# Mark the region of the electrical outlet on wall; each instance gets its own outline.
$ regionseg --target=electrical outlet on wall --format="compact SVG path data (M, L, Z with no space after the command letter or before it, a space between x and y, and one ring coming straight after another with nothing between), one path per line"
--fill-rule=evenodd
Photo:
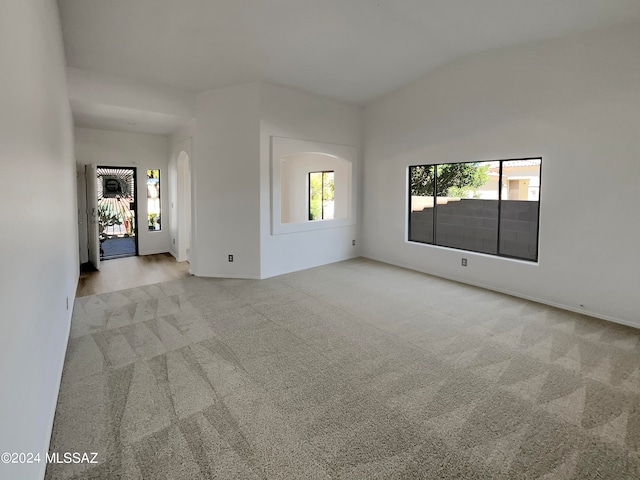
M465 267L467 266L467 260L466 258L462 258L461 263L462 266Z
M356 239L352 240L352 246L355 246L356 244L356 240L354 240Z
M228 260L229 262L233 262L234 260L234 256L231 254L228 255Z

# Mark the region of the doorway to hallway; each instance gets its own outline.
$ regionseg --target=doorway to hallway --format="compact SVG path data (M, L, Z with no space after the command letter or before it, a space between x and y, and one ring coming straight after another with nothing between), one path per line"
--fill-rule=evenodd
M177 257L178 261L189 261L190 257L191 217L191 183L190 160L189 155L183 149L180 153L177 159L177 186L176 199L177 207L176 211L177 219L177 236L178 240L177 249Z
M100 248L100 260L106 260L134 256L138 255L137 222L136 167L114 167L98 166L96 182L97 198L97 219Z

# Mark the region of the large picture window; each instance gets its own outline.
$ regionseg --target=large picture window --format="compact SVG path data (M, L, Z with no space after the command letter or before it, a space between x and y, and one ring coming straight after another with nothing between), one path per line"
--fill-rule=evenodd
M538 236L541 158L446 164L418 165L409 167L409 219L408 240L412 241L525 260L538 261Z

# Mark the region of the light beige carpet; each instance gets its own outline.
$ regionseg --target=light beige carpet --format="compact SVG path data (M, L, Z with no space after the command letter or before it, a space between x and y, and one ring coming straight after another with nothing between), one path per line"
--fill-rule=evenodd
M51 445L51 452L98 452L98 465L49 465L46 478L157 479L255 478L358 479L392 478L459 479L640 479L640 336L637 330L367 260L358 259L260 281L190 278L77 299Z

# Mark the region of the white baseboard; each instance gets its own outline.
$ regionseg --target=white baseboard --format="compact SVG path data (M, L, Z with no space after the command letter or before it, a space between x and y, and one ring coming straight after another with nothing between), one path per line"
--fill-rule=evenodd
M220 278L239 279L260 280L262 279L258 276L234 275L222 274L218 274L206 273L196 272L190 269L189 268L189 273L197 277L210 278Z
M393 262L372 256L368 256L362 255L362 257L414 271L464 284L470 285L527 300L580 314L631 327L640 328L640 324L589 310L576 308L571 306L524 294L493 286L471 281L453 276L418 269L414 266Z

